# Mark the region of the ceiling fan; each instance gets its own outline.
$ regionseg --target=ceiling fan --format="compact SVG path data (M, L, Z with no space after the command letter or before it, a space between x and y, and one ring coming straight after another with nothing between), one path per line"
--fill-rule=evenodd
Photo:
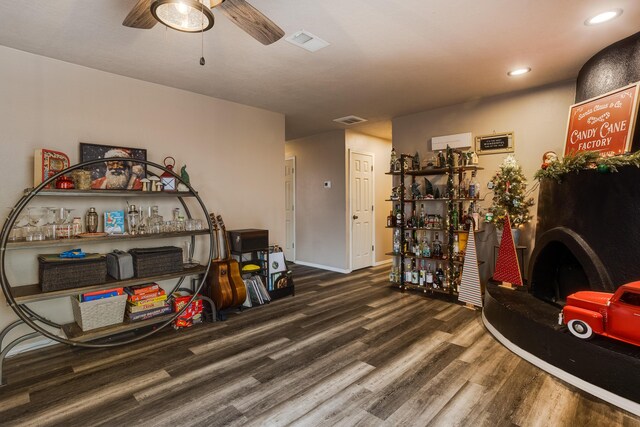
M268 18L244 0L138 0L123 22L124 26L141 29L151 29L158 21L179 31L192 32L200 32L208 30L213 26L214 17L210 9L217 8L239 27L264 45L270 45L284 36L284 31Z

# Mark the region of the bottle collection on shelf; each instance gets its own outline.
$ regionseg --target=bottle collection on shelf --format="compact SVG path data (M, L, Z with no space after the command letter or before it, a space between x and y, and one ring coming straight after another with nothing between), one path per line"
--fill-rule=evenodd
M406 191L404 179L399 181L397 186L393 187L390 201L396 202L387 219L387 228L394 228L393 243L393 255L397 255L389 275L390 281L395 284L421 287L427 289L440 290L447 293L458 292L466 246L466 234L463 244L459 241L459 232L464 231L478 230L480 214L476 203L480 198L480 185L476 176L477 157L474 152L464 153L455 151L439 152L421 168L418 153L413 156L398 156L393 149L391 156L390 171L391 175L400 175L404 170L412 181L410 189ZM425 204L419 202L430 199L449 202L447 215L430 214L425 211ZM425 177L422 191L416 177L423 175L448 175L447 185L438 187ZM462 203L467 201L471 202L465 211ZM420 204L420 211L416 214L417 204ZM443 238L447 243L440 241L440 231Z
M74 209L47 207L28 207L26 213L19 216L10 232L8 240L12 242L25 241L36 241L65 239L97 234L99 225L99 215L94 207L89 208L84 219L84 233L82 217L70 215ZM172 212L172 221L167 221L160 215L158 206L142 206L128 205L127 213L123 210L112 210L104 212L104 235L121 234L138 235L186 231L202 230L204 225L201 219L186 219L180 208L174 208Z

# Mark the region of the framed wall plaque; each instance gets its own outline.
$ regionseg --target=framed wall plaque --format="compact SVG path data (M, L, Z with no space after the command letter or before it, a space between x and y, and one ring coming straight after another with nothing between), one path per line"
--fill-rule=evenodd
M638 111L638 99L639 83L634 83L597 97L575 104L570 107L565 144L564 155L585 151L594 151L609 155L626 153L630 150Z
M515 144L513 132L505 132L489 135L475 136L475 150L478 155L506 153L510 153L514 152Z

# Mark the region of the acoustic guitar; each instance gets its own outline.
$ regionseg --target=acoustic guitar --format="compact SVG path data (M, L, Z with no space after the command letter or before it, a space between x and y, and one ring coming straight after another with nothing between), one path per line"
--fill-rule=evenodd
M243 304L246 299L246 287L240 273L239 262L231 257L231 249L228 238L228 235L221 215L217 215L216 219L222 231L224 237L226 260L228 264L229 279L233 296L233 302L232 306L237 306Z
M228 261L221 258L221 249L218 224L214 213L210 213L210 217L216 237L216 258L212 260L210 270L207 276L207 284L210 295L214 302L218 311L223 310L233 305L233 295L229 278Z

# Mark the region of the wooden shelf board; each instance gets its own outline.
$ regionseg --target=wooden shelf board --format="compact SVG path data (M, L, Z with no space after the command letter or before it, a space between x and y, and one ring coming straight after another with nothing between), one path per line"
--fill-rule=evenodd
M167 238L184 237L194 235L207 235L211 232L207 229L203 230L178 232L160 233L140 235L115 235L99 237L75 238L50 240L29 242L23 241L7 243L6 250L17 249L42 248L47 247L70 246L76 246L77 244L92 243L109 243L117 241L138 240L142 240L162 238Z
M86 197L91 197L98 196L102 197L106 196L119 197L125 196L136 197L194 197L197 193L174 191L173 192L167 191L151 192L128 190L80 190L70 189L66 190L58 189L44 189L35 195L38 196L63 196ZM33 188L29 188L25 190L25 195L33 192Z
M110 336L116 334L136 329L164 322L172 318L176 314L172 312L168 314L163 315L144 320L131 322L127 321L121 323L87 331L82 331L77 323L73 323L62 325L62 329L68 339L79 342L86 342Z
M41 288L39 284L11 287L12 293L17 304L23 304L81 294L94 291L123 287L133 286L146 283L155 282L177 278L184 276L190 276L202 274L206 271L206 266L200 266L183 270L178 272L149 277L126 279L128 280L119 280L111 279L102 284L92 285L76 288L67 289L48 292L42 292Z
M445 175L449 172L449 168L432 168L428 169L423 169L416 171L413 170L405 172L405 175L411 176L415 176L438 175Z

